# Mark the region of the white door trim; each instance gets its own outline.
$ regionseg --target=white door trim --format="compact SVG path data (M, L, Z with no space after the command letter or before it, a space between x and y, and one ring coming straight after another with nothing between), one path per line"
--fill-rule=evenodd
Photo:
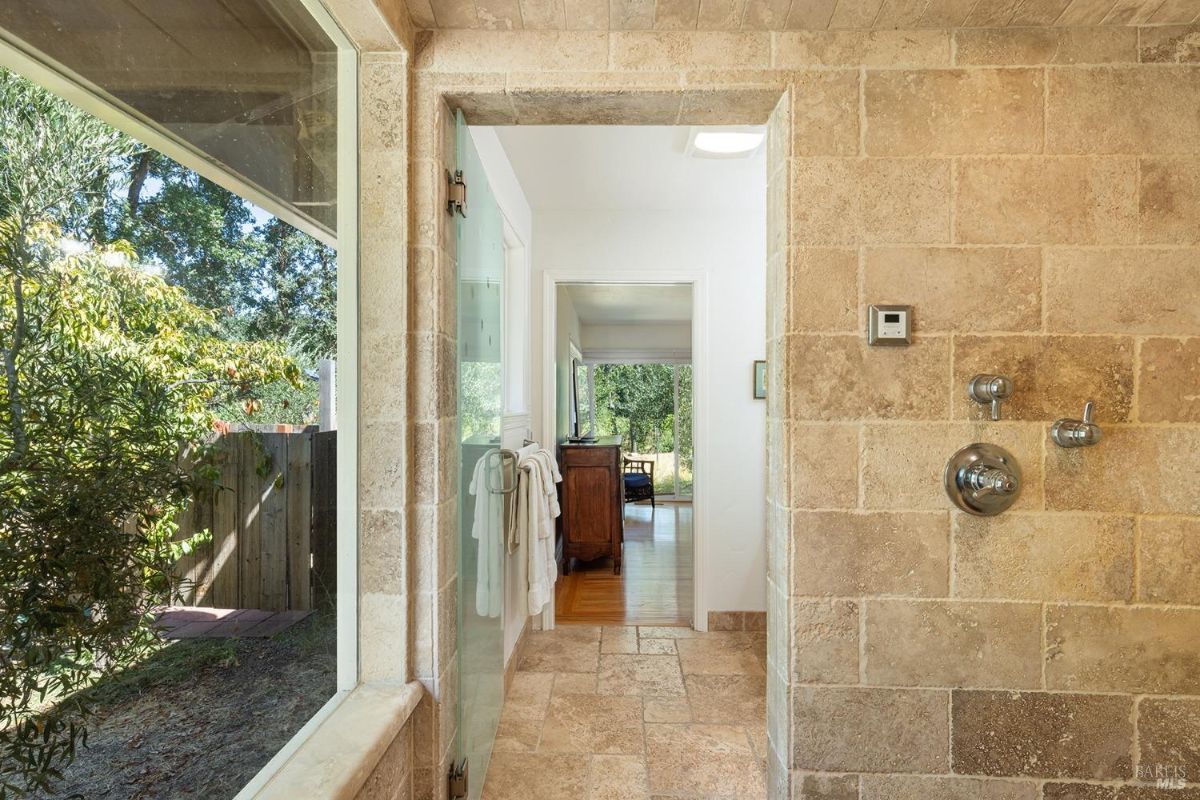
M557 317L557 289L560 284L583 283L606 284L687 284L692 285L693 449L694 454L693 477L693 627L699 631L707 631L708 606L705 593L707 537L706 501L710 493L706 480L709 433L707 414L708 363L707 316L708 310L706 278L702 272L682 270L594 271L582 269L560 269L544 271L542 290L542 352L541 363L542 385L542 441L548 445L557 442L555 380L555 340ZM553 628L553 614L543 614L543 627Z

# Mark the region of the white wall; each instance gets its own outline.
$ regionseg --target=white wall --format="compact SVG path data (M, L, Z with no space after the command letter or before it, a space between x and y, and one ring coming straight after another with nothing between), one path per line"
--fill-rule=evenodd
M531 414L530 351L531 342L528 308L533 217L527 199L493 128L487 127L469 127L469 131L484 168L488 184L507 223L506 244L504 345L504 414L501 446L516 449L522 446L524 438L532 428ZM527 555L523 547L506 557L505 569L504 630L504 658L506 665L513 653L519 637L527 622Z
M572 345L581 350L581 330L580 321L569 293L564 287L560 287L557 296L557 310L554 372L555 378L555 416L554 441L562 443L573 433L571 429L571 389Z
M628 323L620 325L602 324L583 324L581 330L581 349L585 359L611 360L620 361L627 357L633 360L688 360L691 355L691 342L692 326L690 322L668 322L664 323Z
M705 282L703 348L708 363L697 366L704 384L697 386L697 426L704 426L707 450L697 453L696 471L702 495L697 497L697 530L705 538L702 582L705 594L699 611L765 610L765 401L752 399L752 363L765 357L765 220L760 209L739 214L690 212L534 212L532 329L534 333L533 410L535 431L553 430L553 406L546 408L546 400L554 396L543 387L544 370L536 367L545 351L542 314L544 273L568 274L571 280L602 280L605 276L667 270L703 278Z

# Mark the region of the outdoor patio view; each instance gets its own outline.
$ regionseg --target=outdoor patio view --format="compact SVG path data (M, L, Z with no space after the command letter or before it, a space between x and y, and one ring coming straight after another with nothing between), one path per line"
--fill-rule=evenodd
M0 797L232 797L335 692L334 557L335 433L332 429L332 363L336 347L336 251L9 71L0 70L0 351L4 372L0 392Z
M594 395L594 431L599 436L622 435L622 451L629 457L641 457L654 462L654 489L657 496L691 496L693 483L692 406L693 372L690 364L614 364L589 365ZM590 412L582 406L579 414L585 416Z

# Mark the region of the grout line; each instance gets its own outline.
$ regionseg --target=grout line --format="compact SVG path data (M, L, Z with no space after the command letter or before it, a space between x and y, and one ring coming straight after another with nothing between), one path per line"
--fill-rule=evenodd
M858 600L858 614L859 636L858 649L859 683L863 685L868 685L867 672L867 632L866 615L867 617L866 597L860 597Z
M1043 602L1040 608L1041 659L1040 670L1041 688L1046 690L1047 686L1048 634L1047 609L1047 604Z
M1130 602L1134 603L1139 602L1142 596L1142 566L1141 562L1142 540L1143 535L1142 531L1141 516L1135 516L1134 521L1134 529L1132 563L1133 568L1132 587ZM1175 608L1175 603L1170 605Z

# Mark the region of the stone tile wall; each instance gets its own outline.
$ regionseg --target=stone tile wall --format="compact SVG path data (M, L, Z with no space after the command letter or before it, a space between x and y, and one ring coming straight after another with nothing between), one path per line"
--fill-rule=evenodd
M441 700L425 709L426 744L417 730L417 769L442 770L452 714L454 563L436 543L454 540L453 468L431 454L453 452L453 330L437 327L452 318L454 262L442 203L449 101L476 123L770 121L769 238L769 571L768 722L772 798L1144 798L1161 796L1134 780L1161 763L1200 781L1199 673L1200 496L1190 475L1200 464L1200 69L1193 30L1047 29L713 33L444 31L418 34L414 81L410 332L416 522L409 546L420 553L412 646L414 669ZM986 521L951 513L940 488L942 465L955 448L974 440L996 441L1014 451L1026 472L1025 492L1012 512ZM864 306L871 302L916 304L916 342L908 350L866 348ZM1091 397L1107 438L1095 449L1060 451L1046 437L1055 417L1076 416ZM1006 371L1018 387L999 424L964 399L967 378L986 371Z

